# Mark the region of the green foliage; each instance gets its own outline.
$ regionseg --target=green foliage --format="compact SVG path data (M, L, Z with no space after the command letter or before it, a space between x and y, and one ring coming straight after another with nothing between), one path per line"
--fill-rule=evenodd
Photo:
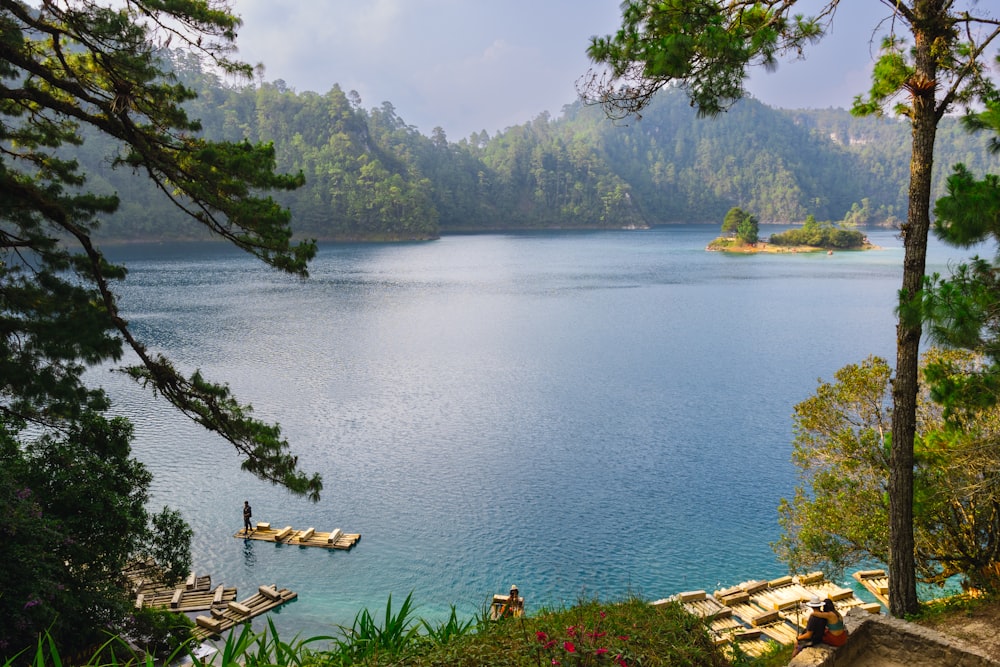
M723 235L734 236L742 220L748 215L740 207L733 207L727 212L722 224L721 231Z
M449 665L471 667L482 665L519 667L543 664L590 665L645 665L649 666L687 664L723 666L729 664L719 647L714 645L703 620L687 613L676 603L653 606L644 601L634 598L612 604L584 600L569 608L560 610L543 610L528 617L503 619L486 625L480 631L409 657L407 664L424 667Z
M840 368L833 383L821 383L815 395L795 406L795 440L792 460L800 470L801 482L792 498L781 500L778 517L784 533L772 547L793 572L819 569L836 574L853 565L869 561L889 562L888 518L889 438L892 370L884 360L870 356L864 363ZM1000 449L996 445L1000 431L1000 408L980 409L970 406L961 419L947 419L925 391L918 409L914 501L917 570L924 582L940 582L959 573L973 586L994 591L998 583L991 565L1000 559L996 536L996 519L1000 514L1000 494L994 482L1000 472ZM950 369L955 375L970 371L979 363L970 354L933 349L925 355L924 369Z
M865 236L862 232L846 229L831 222L816 222L815 217L810 214L801 228L788 230L770 235L770 243L774 245L791 246L807 246L823 248L852 249L865 247Z
M621 117L640 112L660 89L675 84L683 87L700 114L717 115L747 94L743 85L749 66L757 64L773 69L778 55L785 52L799 52L804 45L821 37L822 29L818 19L792 14L792 3L743 0L722 4L709 0L672 0L668 2L649 0L630 0L622 4L622 26L614 36L593 37L587 53L594 62L610 69L606 75L594 75L584 91L591 99L604 105L610 116Z
M250 139L272 143L279 170L304 173L307 183L293 191L276 193L275 199L291 210L297 234L337 240L435 239L440 233L541 228L637 228L671 222L707 221L721 217L737 202L766 222L793 222L810 210L832 219L848 216L857 224L896 224L906 204L909 153L905 147L910 128L894 119L856 119L844 110L777 111L749 99L712 123L700 123L680 90L666 91L645 109L642 123L610 125L599 111L576 103L565 107L560 120L543 115L491 137L484 132L451 144L440 127L427 138L405 123L389 103L368 111L337 86L324 94L294 92L279 82L242 87L225 87L177 52L170 52L170 62L179 77L197 88L200 97L185 104L192 115L200 116L206 136L230 140ZM145 179L106 167L114 148L94 132L83 132L87 142L77 151L82 166L103 191L118 191L123 204L101 225L104 236L133 239L197 237L198 229ZM942 120L942 155L978 167L988 163L987 153L950 117Z
M190 548L193 532L180 513L165 506L161 512L151 517L152 529L150 539L149 554L163 570L166 585L172 585L192 571L191 549Z
M379 652L354 661L348 640L329 650L312 646L330 641L331 637L294 638L291 642L282 641L271 621L263 632L255 634L247 623L227 634L219 653L204 658L188 653L193 666L246 667L329 665L368 665L404 664L416 667L536 667L540 664L595 665L643 665L649 667L676 665L702 665L706 667L777 665L776 657L791 651L777 646L759 660L738 655L730 661L713 641L704 620L686 612L679 603L653 605L634 597L620 602L600 603L595 600L582 600L568 609L544 610L532 616L468 626L460 633L445 632L446 641L438 641L434 633L416 638L410 643L388 642L393 652ZM118 665L153 665L153 655L136 655L124 641L114 636L88 658L83 655L73 662L88 667L112 667ZM55 641L48 635L40 636L33 654L28 650L18 664L29 664L33 667L61 667L64 661ZM164 664L175 664L190 650L182 647L164 659ZM14 661L8 659L2 667L13 667Z
M186 616L170 610L151 608L145 608L135 611L132 617L126 621L121 630L122 634L145 653L162 659L177 655L191 644L190 634L195 624Z
M757 218L737 207L733 207L727 213L723 221L721 231L724 236L735 237L736 245L754 245L759 239L759 225ZM710 244L710 248L716 249L728 246L723 242L717 239L718 243Z
M759 235L759 226L756 217L748 214L741 219L737 228L736 235L738 240L745 245L753 245L758 241Z
M108 419L87 412L63 434L47 434L26 442L17 424L0 422L0 513L7 518L0 526L0 558L5 563L0 583L0 655L11 656L45 630L62 648L72 653L101 643L107 630L121 630L128 621L132 601L125 588L122 573L129 561L143 554L152 537L145 508L151 476L143 465L131 457L132 426L123 418ZM172 547L179 561L190 563L190 537ZM177 514L171 514L175 535L190 531Z
M392 610L392 599L389 595L382 625L378 625L367 608L356 614L352 627L339 627L345 638L336 641L337 648L335 652L341 665L362 664L370 660L376 663L381 659L398 659L414 648L420 627L412 616L412 591L395 614Z
M120 201L107 178L88 182L83 157L146 176L147 189L189 221L284 271L303 276L316 247L312 242L291 243L290 213L266 192L294 190L304 182L302 174L277 174L275 145L239 137L227 142L202 138L200 122L190 119L186 108L197 96L160 59L156 45L169 38L202 55L223 71L250 76L251 67L228 59L239 21L224 5L217 7L200 0L172 3L138 1L108 8L88 2L46 3L35 9L14 0L0 1L0 144L0 311L0 412L45 426L71 424L85 412L108 407L103 391L85 386L81 378L85 366L119 360L126 345L139 361L129 372L200 423L224 436L247 458L243 467L266 479L317 499L322 479L302 474L276 426L261 423L222 386L195 374L184 378L167 359L149 352L119 312L114 283L125 278L125 268L108 263L96 242L102 220L117 209ZM79 149L91 139L100 149L97 155ZM145 218L156 221L155 209L144 209Z
M933 396L945 406L946 414L951 415L971 407L981 409L996 404L1000 382L1000 281L996 259L989 260L977 256L955 267L947 278L936 273L925 278L922 298L918 312L928 326L931 337L939 343L980 354L987 362L965 373L955 372L954 368L939 366L930 369ZM947 194L936 202L934 231L941 239L954 246L967 247L989 241L1000 244L1000 176L989 174L978 180L964 164L957 164L947 182ZM991 101L983 114L971 117L969 125L975 129L991 128L1000 137L1000 101Z

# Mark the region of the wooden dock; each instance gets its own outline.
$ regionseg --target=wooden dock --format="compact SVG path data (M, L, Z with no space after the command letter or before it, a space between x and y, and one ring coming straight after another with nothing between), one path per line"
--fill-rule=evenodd
M770 641L787 645L795 644L797 635L804 629L809 613L801 605L814 596L831 599L842 615L855 606L874 614L881 612L881 606L876 603L865 603L856 597L852 589L843 588L825 579L821 572L797 577L788 576L769 581L763 580L745 582L733 587L709 594L705 591L689 591L652 603L661 604L671 601L679 601L690 613L706 619L718 645L727 645L737 641L742 652L752 656L759 656L767 650Z
M253 618L297 598L297 594L287 589L278 589L275 584L270 586L260 586L256 594L240 602L231 601L223 605L211 607L209 616L200 615L195 618L196 627L192 631L192 637L200 641L217 636L239 624L248 622Z
M272 528L269 523L258 523L248 536L243 529L239 531L233 537L244 539L251 539L307 547L317 547L331 549L350 550L359 540L362 535L345 533L339 527L330 532L316 531L313 527L305 530L296 530L289 526L279 529Z

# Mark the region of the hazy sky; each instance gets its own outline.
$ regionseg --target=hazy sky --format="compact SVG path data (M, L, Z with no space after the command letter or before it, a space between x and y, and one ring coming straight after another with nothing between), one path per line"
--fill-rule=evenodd
M484 129L491 133L531 120L544 110L557 117L563 106L576 100L575 82L590 67L585 52L591 36L613 33L620 23L620 0L234 0L235 11L245 20L238 39L240 58L253 64L264 63L266 81L281 79L296 91L326 92L335 84L359 93L366 109L391 101L399 117L425 134L440 125L452 142ZM754 74L749 88L765 104L788 108L848 107L854 95L866 91L874 46L870 48L872 31L889 10L875 0L843 1L828 36L808 49L805 60L782 62L777 72Z

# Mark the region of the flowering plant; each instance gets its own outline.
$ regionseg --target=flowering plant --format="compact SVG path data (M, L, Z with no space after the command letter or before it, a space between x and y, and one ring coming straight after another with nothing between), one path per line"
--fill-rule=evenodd
M575 666L612 665L623 667L629 666L627 643L629 639L627 635L609 633L607 627L607 613L604 609L596 608L575 624L556 630L544 630L540 629L535 632L536 648L539 658L539 664L550 665L570 665ZM580 609L587 610L587 606Z

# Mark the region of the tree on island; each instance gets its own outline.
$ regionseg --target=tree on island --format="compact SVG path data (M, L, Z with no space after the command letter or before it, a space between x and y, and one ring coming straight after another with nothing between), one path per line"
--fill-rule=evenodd
M727 213L724 218L721 229L722 236L733 238L741 245L753 245L759 240L759 224L757 218L738 207L733 207Z
M783 232L772 234L769 240L772 245L793 246L806 246L831 249L833 248L842 249L863 248L865 243L865 235L859 231L845 229L829 221L819 223L812 214L809 214L801 228L787 230Z
M899 617L918 612L914 556L913 490L914 486L914 437L916 428L919 352L922 326L918 303L925 271L934 144L939 121L949 109L993 96L994 87L988 76L986 50L1000 34L1000 24L985 5L934 0L883 0L887 15L878 27L887 29L868 96L857 96L852 110L858 114L881 114L896 101L893 111L909 120L912 131L907 219L901 227L904 243L904 262L898 323L889 481L889 599L892 614ZM802 54L807 45L821 38L826 27L834 20L839 0L824 0L811 18L795 12L797 0L678 0L668 3L651 0L625 0L621 28L613 35L593 38L587 53L594 62L608 68L594 73L583 85L583 93L617 119L640 113L660 88L680 84L702 115L716 115L747 95L744 84L751 65L774 69L781 54Z
M100 416L110 407L106 393L82 380L87 367L120 360L126 348L138 361L124 371L198 423L229 440L243 457L243 470L317 500L323 481L302 472L278 426L253 419L251 407L237 402L226 385L211 382L196 371L185 377L165 356L148 351L120 311L114 284L126 278L126 268L109 262L98 246L101 219L119 207L118 196L89 186L74 156L85 130L112 146L111 165L143 174L192 221L284 272L304 276L316 244L291 242L290 215L265 192L298 188L303 176L276 174L274 146L244 141L208 141L199 137L200 125L184 111L194 92L176 79L160 56L169 44L197 53L219 71L251 78L252 67L229 59L240 22L226 3L209 0L180 0L168 3L137 0L103 6L91 0L48 0L33 6L19 0L0 0L0 326L0 442L4 459L1 494L6 517L21 517L16 525L4 521L5 564L0 595L4 613L2 655L18 647L8 639L32 643L32 633L50 627L69 642L126 627L125 587L115 588L124 557L147 551L182 564L184 550L141 545L147 520L141 505L149 479L127 455L131 428ZM169 510L157 518L157 528L183 539L186 526Z

